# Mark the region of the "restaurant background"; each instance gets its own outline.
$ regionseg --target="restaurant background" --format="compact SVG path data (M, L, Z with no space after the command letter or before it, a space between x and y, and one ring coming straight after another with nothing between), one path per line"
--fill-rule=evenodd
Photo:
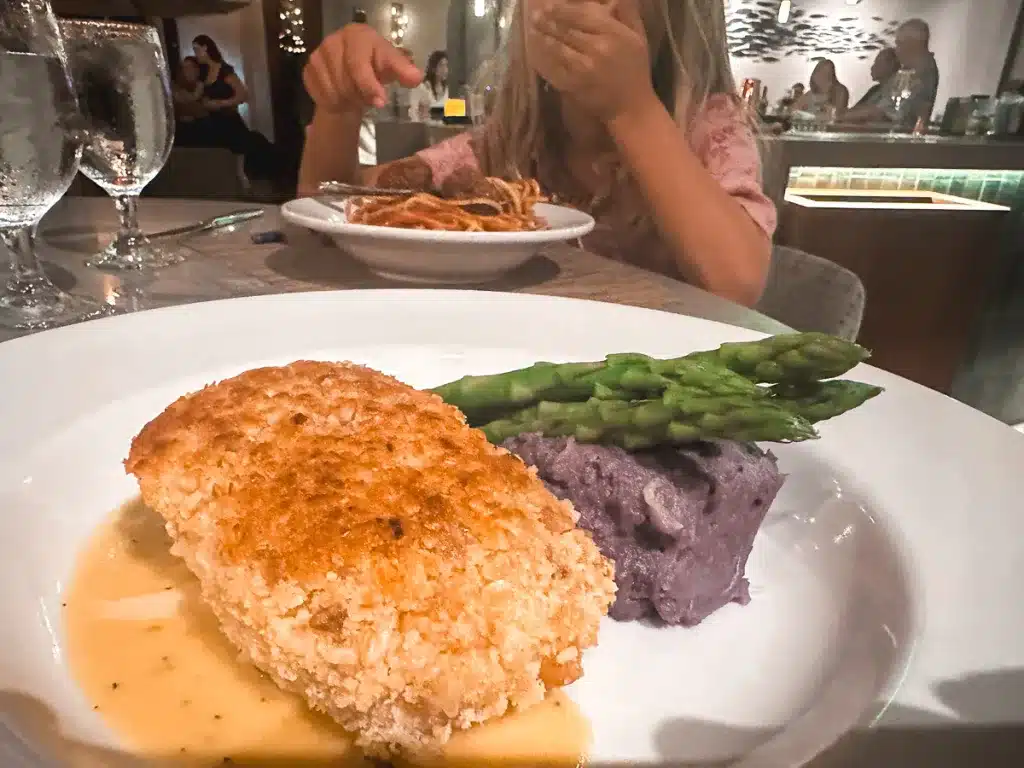
M887 24L918 16L928 22L932 31L931 45L940 69L937 109L951 96L993 92L998 84L1021 4L1019 0L864 0L853 6L842 0L801 0L793 7L807 16L798 20L813 27L800 35L813 40L817 28L829 28L848 18L843 27L868 32L884 31ZM403 41L421 67L432 50L447 49L453 58L454 79L471 80L472 73L495 51L496 15L501 9L506 16L512 3L499 4L494 0L466 0L451 5L447 0L408 0L401 4L410 21ZM273 138L267 54L264 45L263 4L277 5L277 0L253 0L249 7L232 14L184 17L178 20L181 40L188 40L196 34L207 33L219 43L227 61L240 70L253 96L247 110L251 127ZM781 54L776 62L733 56L736 77L760 78L773 102L796 82L807 82L814 56ZM368 22L386 35L391 19L391 0L322 0L322 28L325 35L351 21L356 9L366 10ZM854 49L846 53L825 53L836 62L839 76L856 100L871 84L869 67L875 51ZM730 0L730 14L754 6L754 0ZM1024 57L1018 54L1011 77L1024 78ZM742 41L734 34L734 48ZM808 18L821 13L824 18Z
M1024 144L1005 135L940 136L937 119L949 98L996 94L1024 70L1019 50L1022 0L729 0L727 17L736 79L756 78L765 89L770 107L795 83L807 83L816 56L831 57L855 102L869 85L871 59L893 39L897 25L913 17L927 22L940 77L931 134L921 140L894 140L885 126L864 126L852 134L848 126L797 125L765 140L764 187L780 208L780 225L774 245L807 251L855 272L869 289L862 340L875 343L877 364L949 394L1011 424L1024 421L1024 354L1006 353L1024 346L1024 245ZM243 117L296 165L311 107L301 83L301 67L325 34L361 19L404 47L421 67L433 50L446 50L450 59L449 91L457 97L494 56L514 5L512 0L253 0L242 10L161 20L173 70L197 34L211 35L249 89ZM295 195L294 177L254 181L233 170L237 163L226 150L178 147L147 194L162 197L198 197L282 202ZM408 119L405 89L392 88L390 104L367 114L363 127L370 151L360 154L364 163L383 162L403 157L465 129L464 125ZM869 191L874 197L919 195L920 206L866 226L860 203L839 198ZM830 193L846 210L833 225L814 225L830 234L822 243L810 239L810 221L824 217L791 197ZM971 228L952 235L942 228L954 219L937 208L927 212L933 194L957 197L959 208L973 207ZM946 333L945 349L912 369L905 364L911 351L924 349L923 338ZM298 18L305 35L298 49L287 41L286 20ZM883 299L887 287L896 284L920 301L915 311L898 291ZM910 219L906 237L887 227L900 218ZM765 305L760 309L795 328L800 324ZM918 327L897 344L897 328ZM941 331L938 325L955 316L961 319ZM76 194L98 193L82 182Z
M775 54L781 61L769 62L733 56L734 72L738 78L759 78L768 89L769 101L774 102L796 82L807 83L815 56L823 54L835 62L839 79L849 88L852 104L872 85L869 68L877 50L858 47L855 35L881 33L910 18L922 18L931 28L931 49L935 55L940 74L936 107L939 111L949 97L978 93L992 93L998 83L1021 3L1017 0L864 0L853 6L841 0L801 0L793 5L793 14L803 10L804 16L791 19L790 24L806 24L812 28L798 34L812 41L820 36L818 31L840 26L851 50L843 54L828 50L808 56ZM729 11L734 20L737 10L753 6L755 0L732 0Z

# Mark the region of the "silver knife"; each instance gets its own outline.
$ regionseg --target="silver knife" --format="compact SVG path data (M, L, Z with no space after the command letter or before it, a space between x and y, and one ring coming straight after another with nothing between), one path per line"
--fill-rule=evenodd
M181 237L209 232L246 222L262 217L265 213L265 208L240 210L214 217L197 223L149 234L149 239L158 239L172 237Z

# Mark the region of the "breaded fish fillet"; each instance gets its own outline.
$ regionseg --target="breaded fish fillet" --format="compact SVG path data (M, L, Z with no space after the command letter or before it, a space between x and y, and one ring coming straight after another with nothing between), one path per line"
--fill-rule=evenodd
M598 626L614 598L613 565L575 524L577 516L570 503L557 500L518 458L488 443L482 433L466 426L461 413L431 394L415 390L386 375L349 363L297 362L287 366L252 370L179 399L143 429L133 442L125 468L138 479L144 501L163 516L177 553L200 579L203 595L242 656L356 734L358 743L372 755L430 753L453 732L541 700L547 687L567 684L581 675L581 651L596 643Z

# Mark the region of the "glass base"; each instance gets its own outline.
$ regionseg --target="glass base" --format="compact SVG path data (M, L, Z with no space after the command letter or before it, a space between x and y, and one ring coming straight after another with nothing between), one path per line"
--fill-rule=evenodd
M116 313L116 309L84 297L69 294L53 286L51 290L45 290L38 293L0 293L0 327L8 329L33 331L47 329L106 316Z
M103 303L116 313L120 314L141 311L155 305L151 303L147 291L156 276L155 272L148 271L122 272L116 274L109 272L101 276L101 285L100 289Z
M189 250L174 242L156 243L144 237L131 239L128 243L118 238L98 254L87 261L87 266L100 269L119 271L135 271L161 268L177 264L185 260Z

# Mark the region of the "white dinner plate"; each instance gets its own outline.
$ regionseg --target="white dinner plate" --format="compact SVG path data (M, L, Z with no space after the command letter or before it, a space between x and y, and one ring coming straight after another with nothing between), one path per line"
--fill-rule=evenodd
M591 216L575 209L543 203L536 205L535 212L547 222L547 228L523 232L455 232L407 229L349 223L341 206L329 205L312 198L301 198L282 205L283 216L289 222L330 236L338 245L377 274L386 278L408 282L442 284L478 284L491 281L526 262L546 245L577 240L591 231L595 223Z
M1024 555L1024 437L951 399L864 365L851 375L888 388L864 407L822 426L820 441L772 447L788 479L757 539L748 570L753 600L748 606L728 605L694 630L604 621L598 646L585 654L585 676L567 690L593 726L592 764L681 765L733 760L746 767L802 765L851 728L869 728L891 702L881 721L904 726L969 719L1024 723L1023 698L1003 694L1000 701L960 712L944 692L1024 666L1024 606L1018 593ZM120 743L77 687L66 666L61 604L76 554L97 525L138 490L121 465L132 436L177 396L253 366L304 359L357 360L424 388L470 373L496 372L542 360L590 360L621 350L673 356L760 334L703 320L616 305L526 295L416 290L289 294L190 305L95 321L0 344L0 511L0 765L11 768L44 764L11 756L17 752L56 755L61 765L85 743L116 751Z

